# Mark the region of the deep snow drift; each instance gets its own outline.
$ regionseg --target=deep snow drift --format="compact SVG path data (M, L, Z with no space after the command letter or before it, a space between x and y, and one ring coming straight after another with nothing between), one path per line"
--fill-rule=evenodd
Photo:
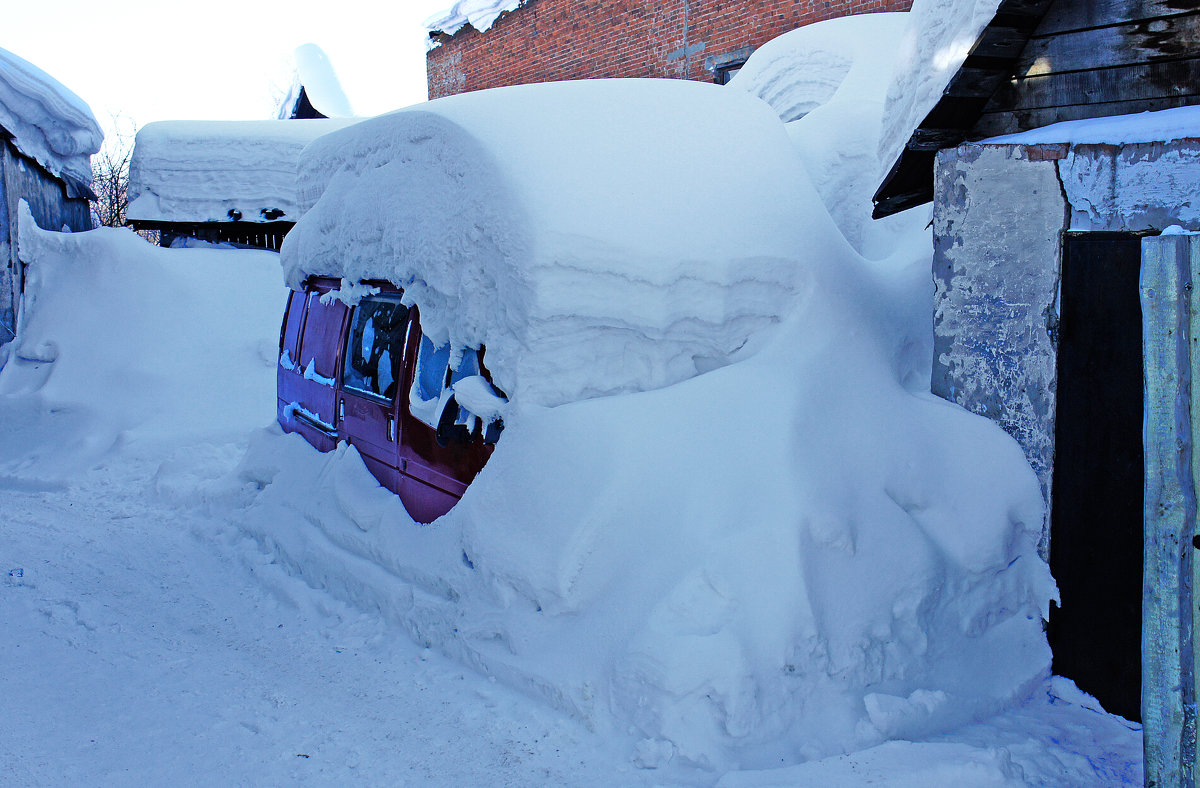
M502 13L514 10L522 4L524 0L459 0L450 7L443 11L429 17L423 24L429 32L443 32L452 35L468 23L479 32L486 32Z
M357 281L383 277L405 288L434 333L464 348L486 345L489 368L512 397L503 440L460 504L431 528L410 527L399 501L379 488L350 449L319 457L300 439L265 433L253 445L241 473L266 488L246 525L309 581L389 614L423 640L543 697L602 730L634 728L644 737L642 759L650 765L675 757L711 768L786 764L945 730L1020 698L1049 672L1042 620L1055 588L1035 548L1043 520L1039 487L1016 445L999 428L928 394L928 259L922 232L881 263L868 263L843 239L808 179L776 112L746 93L702 84L637 80L538 85L468 94L385 116L316 141L303 156L302 195L318 199L285 242L282 258L291 286L311 273ZM717 222L698 209L719 194L739 194ZM302 511L314 528L283 528Z
M176 222L227 222L237 217L246 222L294 221L298 218L296 168L302 149L317 137L355 123L357 119L317 119L311 120L217 121L160 121L144 125L136 135L130 171L128 218L132 220Z
M90 156L99 151L103 141L103 134L87 104L72 92L34 65L0 48L0 127L9 132L17 149L39 163L54 175L70 177L88 186L92 180Z

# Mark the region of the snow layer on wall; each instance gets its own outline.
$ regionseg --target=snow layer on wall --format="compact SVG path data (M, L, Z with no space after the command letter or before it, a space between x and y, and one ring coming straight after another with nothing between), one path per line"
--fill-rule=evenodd
M662 387L725 363L756 334L777 323L809 286L814 272L843 256L846 245L814 192L779 120L765 103L742 92L706 84L661 80L591 80L515 87L454 96L370 120L314 142L305 152L300 168L301 210L314 203L284 242L281 255L290 287L299 288L306 275L392 280L420 307L423 327L436 341L487 349L487 363L496 381L513 399L549 406L595 396Z
M103 134L90 109L84 101L37 67L5 50L0 49L0 127L9 132L17 149L39 163L56 176L68 175L85 184L91 184L92 177L90 157L101 149Z
M1146 142L1161 142L1200 137L1200 106L1188 106L1163 110L1061 122L1014 134L999 136L983 140L978 144L1043 144L1068 143L1075 144L1105 144L1116 145Z
M878 185L877 175L883 164L879 158L879 139L885 99L897 54L909 24L908 13L876 13L851 16L814 23L780 36L758 48L728 86L760 97L778 112L819 195L843 235L859 251L870 256L891 254L895 243L891 223L873 222L871 197Z
M219 121L163 121L147 124L137 133L130 169L129 205L127 214L130 220L180 222L230 221L234 210L245 222L295 221L298 217L296 194L296 168L302 151L314 138L358 122L354 119Z
M452 35L468 23L480 32L486 32L502 13L513 11L521 5L525 0L458 0L453 6L428 18L424 23L424 28L432 32L442 32Z
M316 44L308 43L297 47L294 53L296 72L292 85L281 104L277 119L289 119L302 89L313 107L328 118L351 118L354 113L330 60L324 51Z

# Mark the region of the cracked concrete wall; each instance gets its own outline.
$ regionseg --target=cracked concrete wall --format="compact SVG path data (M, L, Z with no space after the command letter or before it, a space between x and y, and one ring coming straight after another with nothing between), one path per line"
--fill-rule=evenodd
M1160 229L1176 223L1190 230L1200 230L1200 139L1121 145L1028 145L968 143L939 153L935 170L934 246L933 273L935 283L933 392L997 423L1017 440L1038 476L1049 513L1053 464L1057 352L1056 342L1063 231L1135 231ZM1048 532L1043 532L1042 549L1046 549Z
M1050 326L1056 325L1061 234L1066 225L1066 203L1053 160L1030 160L1025 149L1015 146L964 146L939 154L935 177L934 254L933 270L935 285L933 392L997 422L1018 441L1037 474L1048 502L1052 465L1056 351Z

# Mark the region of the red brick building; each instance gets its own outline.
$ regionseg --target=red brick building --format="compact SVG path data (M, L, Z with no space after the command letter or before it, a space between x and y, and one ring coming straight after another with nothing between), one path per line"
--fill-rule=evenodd
M646 0L527 0L515 10L501 15L485 33L466 25L452 35L435 30L429 34L439 44L427 54L429 98L506 85L558 80L615 77L680 78L725 83L758 46L790 30L821 20L860 13L908 10L912 0Z

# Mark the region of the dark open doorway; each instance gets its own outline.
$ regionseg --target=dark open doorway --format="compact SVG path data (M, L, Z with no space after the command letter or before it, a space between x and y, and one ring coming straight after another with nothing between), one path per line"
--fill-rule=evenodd
M1143 409L1142 328L1139 294L1140 235L1124 233L1067 233L1064 238L1058 354L1058 379L1049 564L1061 590L1062 608L1052 610L1048 630L1055 673L1073 679L1081 689L1095 696L1108 711L1140 721L1144 460L1142 437Z

